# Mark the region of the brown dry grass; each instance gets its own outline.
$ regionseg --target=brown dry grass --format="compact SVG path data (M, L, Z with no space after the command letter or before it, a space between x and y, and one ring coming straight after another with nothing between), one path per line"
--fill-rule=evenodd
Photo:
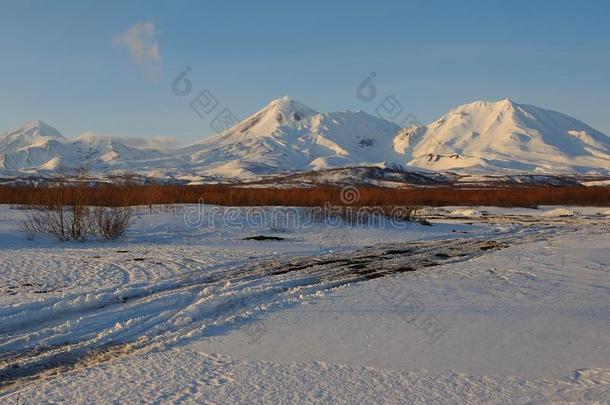
M292 188L288 189L266 188L250 188L221 185L189 186L168 185L98 185L94 186L77 186L64 189L50 187L0 186L0 203L20 205L46 205L57 202L60 197L71 201L73 192L84 199L84 204L95 206L125 206L167 204L196 203L202 199L205 203L229 206L338 206L345 205L341 198L341 188L324 186L312 188ZM469 206L478 205L511 207L512 206L530 207L541 205L610 206L610 187L529 187L470 189L448 188L395 189L370 187L358 187L359 199L352 205L373 207L390 205L419 206L442 206L446 205Z

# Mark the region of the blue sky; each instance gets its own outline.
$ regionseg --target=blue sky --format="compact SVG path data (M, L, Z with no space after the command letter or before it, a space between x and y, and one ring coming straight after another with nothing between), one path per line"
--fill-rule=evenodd
M188 105L199 90L210 89L223 107L228 108L240 119L266 105L270 100L287 95L320 111L361 110L373 112L377 101L367 103L356 97L356 86L373 71L379 99L392 94L422 122L430 122L452 107L475 100L511 98L516 101L552 109L572 115L610 134L610 2L604 1L423 1L260 1L104 1L0 1L0 132L40 118L70 137L88 131L104 134L141 137L171 136L186 144L212 134L208 119L202 119ZM180 98L171 91L171 81L188 65L194 94ZM130 27L143 27L145 23L153 24L143 51L124 37Z

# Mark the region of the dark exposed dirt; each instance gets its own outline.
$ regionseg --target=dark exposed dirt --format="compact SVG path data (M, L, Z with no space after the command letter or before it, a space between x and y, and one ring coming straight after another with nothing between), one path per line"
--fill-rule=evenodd
M284 238L275 236L271 236L257 235L258 236L254 236L243 238L243 240L247 240L266 241L280 241L286 239Z

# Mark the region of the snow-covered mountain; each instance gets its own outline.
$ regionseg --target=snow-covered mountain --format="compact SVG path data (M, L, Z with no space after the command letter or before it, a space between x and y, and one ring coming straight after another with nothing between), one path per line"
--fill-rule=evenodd
M396 124L362 112L350 112L320 113L296 101L284 97L273 101L267 106L225 132L179 151L179 155L194 169L203 168L205 173L223 176L240 177L288 171L314 170L323 168L362 165L373 165L396 162L401 158L391 147L394 138L400 129Z
M518 104L508 99L495 102L480 101L464 105L450 111L433 123L421 127L404 129L396 138L394 144L395 150L403 156L407 166L437 170L456 170L464 172L489 172L516 171L559 174L570 173L610 173L610 138L598 131L575 119L564 114L528 105Z
M32 121L20 128L11 130L4 134L0 135L0 166L4 172L40 173L84 167L97 171L128 168L130 161L141 159L149 159L162 155L157 151L137 148L125 145L114 139L107 137L98 137L90 134L81 136L73 140L69 140L62 136L56 129L41 121Z
M581 122L564 114L506 100L494 102L476 102L458 107L431 124L403 129L393 123L363 112L320 113L298 102L285 97L276 100L230 129L192 145L178 149L160 151L135 147L114 138L85 135L69 140L47 124L37 121L0 135L0 173L22 173L39 174L64 168L88 167L92 171L104 174L120 171L131 171L147 176L197 181L210 176L226 178L249 178L272 174L355 166L401 167L410 170L451 171L470 174L526 173L545 174L589 174L610 175L610 138Z

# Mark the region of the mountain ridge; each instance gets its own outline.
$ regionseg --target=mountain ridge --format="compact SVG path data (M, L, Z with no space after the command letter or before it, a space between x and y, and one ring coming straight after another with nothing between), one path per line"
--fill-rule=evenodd
M404 152L407 166L436 170L461 169L473 168L478 171L510 169L540 173L548 172L561 173L582 173L592 169L610 170L610 140L607 136L578 120L562 113L504 99L496 102L478 101L460 106L451 110L430 124L403 130L396 139L397 147Z
M222 133L181 148L161 150L131 146L111 137L83 136L67 140L56 129L41 121L34 121L0 135L0 173L47 173L66 167L84 166L99 173L128 171L161 177L188 178L211 176L234 178L248 178L262 175L356 166L402 167L407 169L472 173L597 174L610 175L610 138L584 123L565 114L505 99L497 101L475 101L452 109L430 124L403 128L391 122L361 111L349 111L321 113L295 100L283 96L272 101L266 106Z

